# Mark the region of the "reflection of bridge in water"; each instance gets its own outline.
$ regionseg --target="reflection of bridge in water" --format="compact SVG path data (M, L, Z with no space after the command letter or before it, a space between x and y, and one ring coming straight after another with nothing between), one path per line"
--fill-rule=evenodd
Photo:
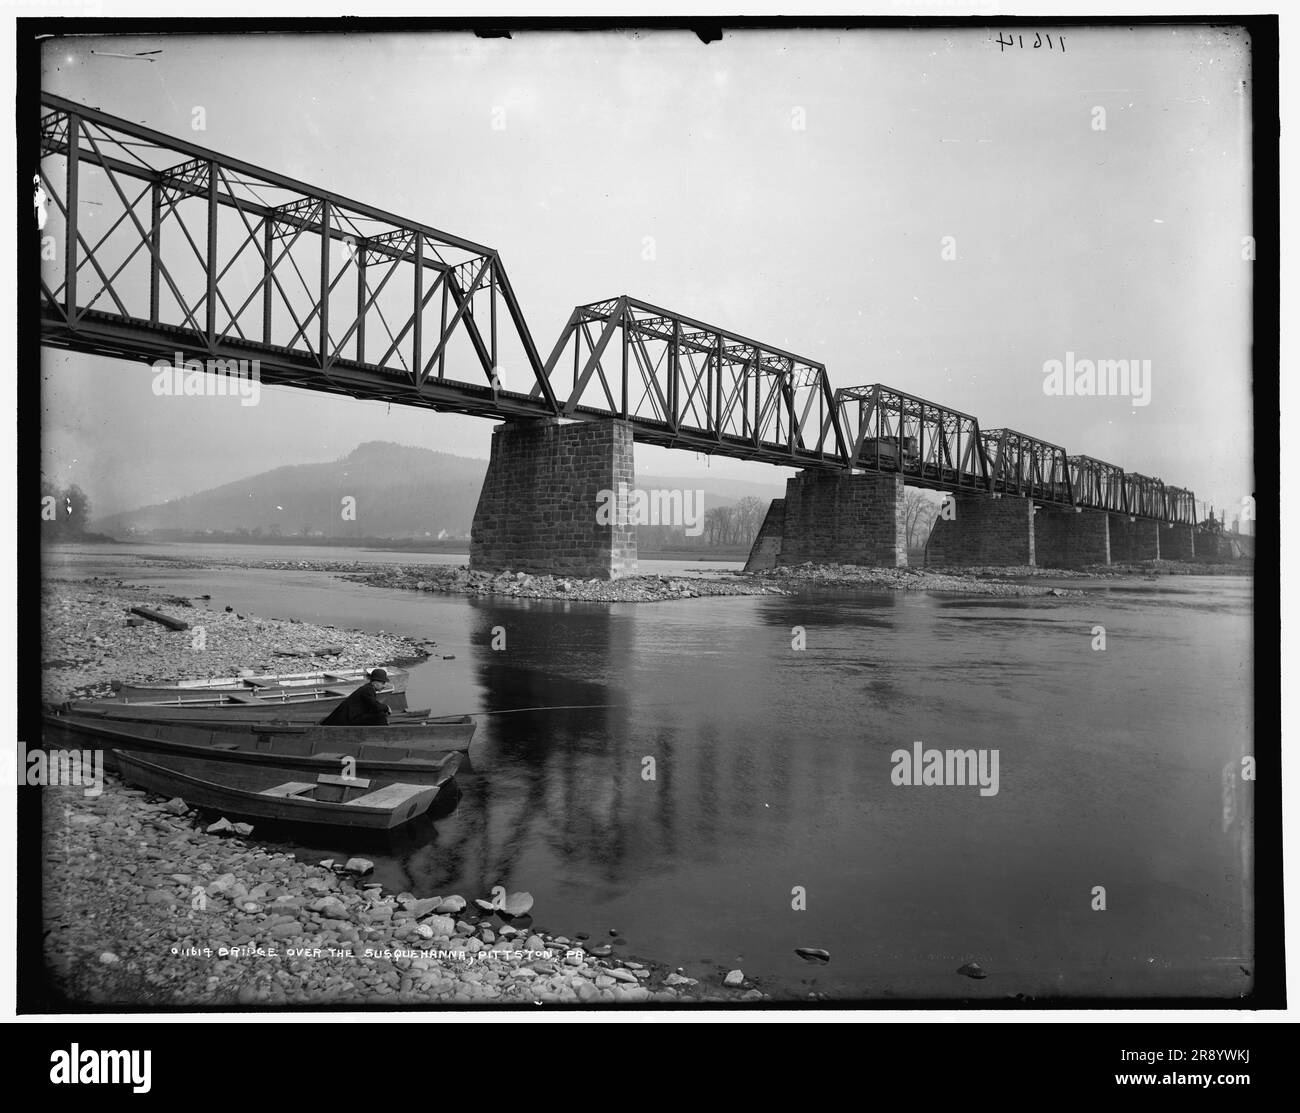
M232 374L239 360L255 361L261 382L506 420L494 437L493 458L475 519L472 559L477 566L615 576L635 566L635 525L595 520L599 492L632 478L634 441L804 469L770 513L755 559L905 564L900 508L903 483L951 492L956 516L939 524L938 548L954 558L996 563L1079 563L1161 555L1192 555L1196 511L1193 493L1010 429L982 430L975 417L879 384L834 390L821 363L626 296L577 307L545 360L538 351L498 251L56 96L42 94L39 185L47 197L44 234L57 249L42 257L40 315L43 344L134 361L180 361L204 373Z
M780 841L794 817L817 807L853 767L864 767L870 755L853 748L829 750L819 762L805 763L797 752L759 744L722 705L716 717L694 720L692 706L675 707L657 686L629 692L627 681L645 669L655 641L634 623L602 606L468 599L476 614L471 630L476 684L485 700L473 762L478 771L458 778L462 797L454 822L440 823L435 841L406 856L407 882L432 891L452 880L470 886L517 885L522 874L543 872L535 857L539 853L598 890L616 893L632 879L652 887L656 873L689 862L707 863L728 852L735 829L762 807L766 837ZM779 631L787 630L796 604L774 600L763 621ZM510 653L491 650L494 626L508 629ZM661 663L671 671L688 665L676 654ZM654 759L654 779L643 776L647 756ZM537 707L535 712L514 713L517 707Z

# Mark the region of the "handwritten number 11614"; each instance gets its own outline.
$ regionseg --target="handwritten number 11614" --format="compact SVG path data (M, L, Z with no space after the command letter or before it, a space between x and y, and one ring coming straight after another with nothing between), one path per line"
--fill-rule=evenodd
M1054 46L1051 33L1034 33L1032 42L1026 47L1023 35L1005 35L1000 32L997 41L1001 52L1010 47L1021 49L1041 49L1046 44L1047 49L1052 50L1059 46L1060 52L1065 53L1065 42L1063 36L1058 36Z

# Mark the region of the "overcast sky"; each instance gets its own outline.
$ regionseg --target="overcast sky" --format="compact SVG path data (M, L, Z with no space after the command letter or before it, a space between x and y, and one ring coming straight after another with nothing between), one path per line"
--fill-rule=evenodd
M1249 395L1251 264L1241 256L1250 225L1249 44L1234 32L1181 28L1091 29L1066 28L1066 50L1001 49L988 31L735 32L706 47L688 32L518 34L509 42L457 34L139 37L53 41L46 47L44 89L499 249L540 349L548 352L574 305L627 293L825 363L833 387L880 382L975 415L985 429L1007 425L1234 506L1252 489ZM175 497L283 464L334 459L375 438L486 458L493 422L269 387L251 409L220 399L176 399L160 423L144 365L42 350L45 467L59 482L79 482L101 514ZM1046 395L1044 362L1075 358L1151 360L1150 402ZM639 472L776 480L777 468L637 445ZM153 62L97 55L162 49ZM207 129L190 127L200 105Z

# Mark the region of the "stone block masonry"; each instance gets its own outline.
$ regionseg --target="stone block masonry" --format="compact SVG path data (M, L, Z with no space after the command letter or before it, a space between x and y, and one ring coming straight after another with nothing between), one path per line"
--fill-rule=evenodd
M1195 533L1193 543L1196 557L1215 562L1226 562L1241 559L1243 555L1240 546L1240 536L1228 533L1212 533L1199 531Z
M744 570L748 572L771 569L777 566L782 549L785 503L785 499L774 499L752 546Z
M1034 516L1034 544L1036 565L1040 567L1075 568L1093 565L1109 565L1111 558L1110 529L1110 515L1105 512L1087 510L1057 509L1040 505Z
M1034 566L1036 561L1033 500L1014 497L998 498L986 495L962 493L954 496L952 518L940 517L935 524L926 549L926 565L985 566Z
M1160 547L1162 559L1171 560L1190 561L1196 557L1194 527L1186 524L1163 525L1160 532Z
M879 567L907 567L903 510L903 477L806 470L788 480L782 513L782 532L777 563L787 565L807 562L852 564Z
M1112 563L1128 563L1159 559L1161 555L1160 529L1158 523L1148 519L1131 519L1128 515L1111 513L1109 523L1111 557Z
M494 429L490 460L473 521L470 550L470 568L485 571L507 570L609 580L637 573L636 526L630 522L620 524L615 514L604 525L597 519L602 491L618 491L621 483L634 487L633 432L630 423L615 421L560 423L548 419L500 424Z

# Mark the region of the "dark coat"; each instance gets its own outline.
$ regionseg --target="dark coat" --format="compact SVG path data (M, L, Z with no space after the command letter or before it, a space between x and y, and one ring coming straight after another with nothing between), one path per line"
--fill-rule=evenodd
M375 684L369 681L361 685L350 694L322 721L322 725L386 725L388 721L389 709L379 698Z

